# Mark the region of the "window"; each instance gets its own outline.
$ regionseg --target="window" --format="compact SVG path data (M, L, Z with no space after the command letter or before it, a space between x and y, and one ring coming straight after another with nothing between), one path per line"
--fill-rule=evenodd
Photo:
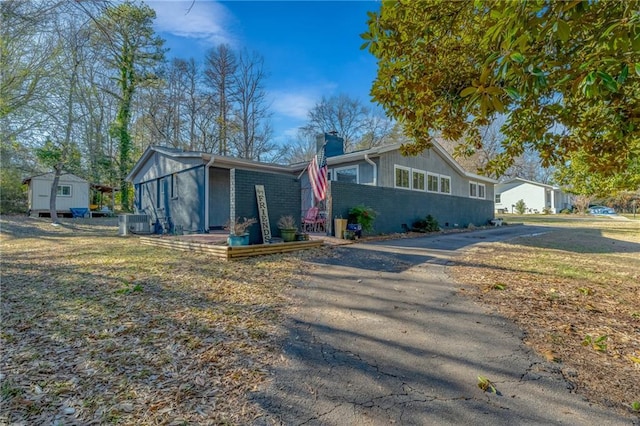
M178 175L179 174L175 173L171 175L171 198L173 199L178 197Z
M427 186L427 190L430 192L438 192L439 190L439 176L435 174L428 173L427 177L427 181L428 185Z
M440 192L443 193L447 194L451 194L451 178L448 176L440 176Z
M395 165L395 187L399 188L403 188L410 189L410 182L409 177L411 169Z
M495 194L495 203L499 204L500 202L501 204L501 194Z
M165 185L166 183L164 178L160 179L158 179L157 184L158 185L157 192L158 195L157 200L157 208L163 208L165 204Z
M359 183L358 174L358 166L349 166L351 167L337 168L333 170L335 175L334 180L342 182L355 183Z
M143 184L136 184L134 185L135 189L135 194L136 194L134 202L138 210L142 210L142 190Z
M477 198L478 194L477 182L470 182L469 185L469 196L473 198Z
M486 189L484 184L482 184L478 183L478 198L485 199L486 197Z
M413 181L412 182L412 189L422 191L426 190L425 189L425 173L424 171L416 170L412 170Z
M57 186L57 196L66 197L71 197L72 195L72 186L70 185L61 185Z

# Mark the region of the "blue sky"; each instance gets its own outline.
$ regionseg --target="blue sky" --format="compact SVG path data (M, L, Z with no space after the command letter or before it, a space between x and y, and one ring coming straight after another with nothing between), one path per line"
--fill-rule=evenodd
M365 50L359 50L363 42L359 35L366 30L367 11L379 9L379 1L197 1L186 0L174 1L150 0L145 2L156 11L155 28L169 49L168 57L194 58L201 63L207 50L224 42L239 50L246 48L249 52L256 51L263 56L269 77L265 84L271 103L274 137L277 142L285 142L294 138L298 127L305 124L308 111L324 96L329 97L344 93L369 105L370 99L369 92L376 73L376 59Z

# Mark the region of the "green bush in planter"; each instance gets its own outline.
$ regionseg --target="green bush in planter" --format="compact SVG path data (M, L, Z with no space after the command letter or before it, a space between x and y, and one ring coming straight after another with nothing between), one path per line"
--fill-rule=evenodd
M373 231L373 223L375 220L377 213L371 208L364 205L359 205L354 207L349 210L349 223L356 223L361 225L363 231L368 232Z

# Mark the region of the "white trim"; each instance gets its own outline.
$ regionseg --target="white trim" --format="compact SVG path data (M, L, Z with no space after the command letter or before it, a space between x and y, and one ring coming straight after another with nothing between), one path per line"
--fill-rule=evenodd
M332 169L333 170L332 177L334 181L338 181L337 177L338 177L339 172L345 170L355 169L356 173L355 172L356 181L359 185L359 168L357 164L353 165L336 168Z
M429 172L427 172L427 184L426 188L427 192L433 193L437 193L440 192L440 175L435 173ZM436 189L434 190L429 189L429 178L435 178L435 183Z
M450 195L452 194L452 190L451 186L452 180L450 176L446 175L439 175L439 187L440 193ZM442 185L443 179L447 181L448 181L448 191L446 192L442 190Z
M394 164L394 188L402 189L411 190L411 168ZM397 171L398 169L403 170L407 172L407 182L408 186L406 187L402 186L398 186L397 177Z
M56 196L59 197L73 197L73 185L69 184L59 184L56 189ZM67 188L68 187L69 189L69 194L64 194L63 188Z
M427 172L423 170L417 169L413 169L412 167L411 172L411 189L421 192L426 192L427 188ZM421 174L422 176L423 188L415 188L414 185L414 174Z
M478 198L478 183L474 181L469 181L468 190L468 194L469 198Z

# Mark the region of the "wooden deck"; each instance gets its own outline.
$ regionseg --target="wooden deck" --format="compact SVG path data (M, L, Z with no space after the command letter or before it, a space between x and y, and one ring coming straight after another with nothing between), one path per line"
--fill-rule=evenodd
M228 260L235 260L255 256L287 252L323 246L324 242L322 239L314 239L307 241L284 242L268 244L260 244L244 246L226 246L226 236L223 237L212 235L210 236L178 236L174 237L158 236L151 236L139 237L142 244L168 248L183 251L195 251L209 254L215 257Z

